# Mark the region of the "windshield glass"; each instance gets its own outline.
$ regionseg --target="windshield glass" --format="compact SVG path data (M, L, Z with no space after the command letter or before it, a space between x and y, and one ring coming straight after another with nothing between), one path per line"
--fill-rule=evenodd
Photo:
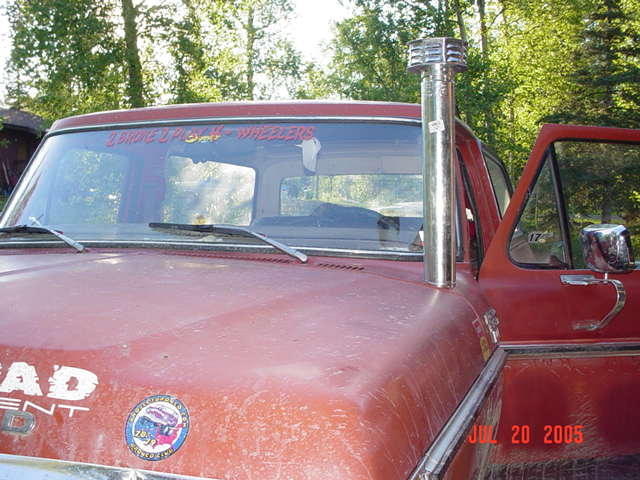
M167 222L185 224L226 224L243 226L297 248L309 248L404 252L421 250L418 233L422 224L420 145L420 126L389 123L301 123L238 123L171 126L91 131L59 134L47 139L3 217L3 226L30 224L31 217L80 241L144 241L254 243L248 238L219 238L213 235L182 234L150 228L150 222Z

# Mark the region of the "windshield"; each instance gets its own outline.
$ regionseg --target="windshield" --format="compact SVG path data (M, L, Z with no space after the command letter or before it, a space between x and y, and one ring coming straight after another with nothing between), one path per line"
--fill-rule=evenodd
M239 123L166 126L62 133L48 138L1 219L4 226L30 224L29 217L60 230L79 241L226 243L253 243L245 237L221 238L215 235L189 235L149 228L149 223L166 222L184 224L223 224L243 226L296 248L407 252L421 250L418 234L422 224L422 186L419 126L390 123ZM29 241L37 242L43 239L32 237Z

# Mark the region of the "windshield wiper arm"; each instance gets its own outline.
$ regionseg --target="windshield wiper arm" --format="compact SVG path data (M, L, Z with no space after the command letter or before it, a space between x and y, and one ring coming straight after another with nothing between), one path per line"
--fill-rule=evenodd
M206 234L210 233L237 236L243 236L247 238L256 238L272 246L276 249L298 260L302 263L307 263L308 259L307 255L291 247L245 227L233 225L222 225L206 224L202 225L156 222L152 222L148 224L150 228L156 229L194 232Z
M19 234L23 233L30 234L52 234L64 242L78 251L79 253L84 251L85 247L83 245L60 232L50 227L42 225L35 217L29 217L33 225L17 225L0 228L0 233L12 234L14 233Z

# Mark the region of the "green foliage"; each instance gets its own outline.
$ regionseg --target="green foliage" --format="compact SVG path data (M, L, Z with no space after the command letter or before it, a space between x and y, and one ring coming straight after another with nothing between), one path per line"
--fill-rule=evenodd
M333 42L329 79L331 90L344 97L371 100L419 101L418 79L406 73L406 43L414 38L449 35L466 38L469 43L468 70L457 78L458 115L469 124L479 137L494 147L506 163L511 174L518 177L541 125L546 120L632 127L638 125L640 90L637 80L640 76L639 46L640 6L632 0L550 0L543 2L520 0L465 1L433 2L378 0L353 0L354 15L338 24Z
M563 141L555 144L562 182L562 186L573 236L577 238L581 228L594 223L605 223L624 224L629 230L636 244L640 241L640 205L635 191L640 183L640 149L637 145L588 142L575 142Z
M172 57L170 68L174 73L168 77L170 102L179 103L257 99L267 99L285 95L294 96L304 74L302 60L290 41L281 32L293 9L291 0L245 0L234 2L219 0L180 0L179 6L170 8L168 13L165 40Z
M12 0L6 8L12 34L13 45L8 70L10 80L8 88L8 99L14 106L28 110L49 120L68 114L123 107L123 71L122 42L116 34L116 26L111 19L116 15L114 2L110 0L97 3L87 0L68 2L64 0Z
M293 97L297 99L315 99L330 98L334 90L330 82L329 77L325 71L319 68L316 64L308 62L304 64L301 68L300 80L298 84L295 88Z
M65 154L54 167L57 171L55 178L55 190L64 193L51 196L47 210L54 213L46 221L56 224L89 224L93 222L108 224L115 224L118 220L117 216L122 193L127 165L125 157L108 153L96 152L88 150L72 149Z
M282 28L290 18L293 11L293 4L291 0L240 0L234 3L234 8L226 7L221 14L226 15L227 23L233 26L233 45L241 50L240 57L244 65L242 72L242 99L268 99L278 96L277 86L289 90L289 96L300 78L302 66L302 59L291 42L283 33Z
M208 29L218 32L217 25L208 23L210 3L202 0L182 0L179 7L183 12L181 19L175 8L171 8L170 14L177 18L168 25L169 50L173 58L173 63L175 67L175 74L170 80L172 96L171 101L175 103L189 103L213 101L219 101L222 97L218 79L215 74L215 64L227 65L223 56L229 52L225 52L213 54L210 52L220 52L220 48L213 48L209 39L205 37L203 30Z
M550 0L546 2L530 2L523 0L503 0L501 21L492 33L494 38L489 58L494 75L502 77L507 84L507 88L495 104L495 111L499 112L495 125L495 147L509 167L511 174L517 176L526 162L536 136L544 120L564 104L569 83L567 76L570 67L567 63L576 47L575 38L579 30L579 12L587 7L584 0Z
M640 77L640 35L635 27L639 19L636 5L635 11L620 0L602 0L595 3L592 7L580 20L581 30L576 39L577 48L573 51L573 70L568 74L570 96L560 110L549 116L552 120L566 123L589 124L608 126L640 127L640 85L637 81Z
M464 1L444 2L398 2L390 0L354 0L355 15L337 24L336 35L331 45L332 61L330 65L329 85L340 96L357 99L420 102L420 76L408 74L406 68L408 42L417 38L433 36L467 36L471 5ZM496 133L500 127L500 118L496 119L499 103L513 87L511 78L495 68L494 61L480 47L489 43L470 38L468 71L458 77L457 94L459 114L481 138L495 145Z
M406 72L406 44L413 39L431 36L456 36L469 40L468 70L457 78L458 116L499 153L513 177L519 174L542 123L547 121L640 127L640 3L636 0L547 0L539 3L528 0L348 0L354 15L338 23L329 49L330 63L326 71L313 64L305 64L284 30L293 13L293 0L168 0L160 6L144 0L133 1L133 11L122 8L132 0L73 0L8 0L5 10L10 22L13 42L9 67L9 103L52 120L70 114L148 104L280 98L286 96L306 99L337 97L364 100L419 101L419 77ZM138 39L139 77L132 41L132 34Z
M300 55L282 32L293 9L291 0L246 0L231 2L223 0L172 0L163 5L151 5L146 1L110 0L96 3L89 0L10 0L5 9L10 23L13 43L9 65L8 103L42 116L50 122L59 117L86 112L142 106L159 102L180 103L260 98L293 95L300 89L305 72Z
M331 45L332 59L330 65L329 83L336 93L344 97L362 100L379 100L415 102L419 100L419 77L406 73L406 42L418 37L420 31L434 28L429 22L411 23L412 14L404 9L393 9L381 1L357 1L355 15L336 24L336 35Z

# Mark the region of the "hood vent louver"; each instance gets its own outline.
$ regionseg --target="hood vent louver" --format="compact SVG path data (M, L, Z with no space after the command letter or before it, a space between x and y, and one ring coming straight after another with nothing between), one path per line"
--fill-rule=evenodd
M319 263L315 266L337 270L360 271L364 270L364 267L360 265L346 264L321 263Z

